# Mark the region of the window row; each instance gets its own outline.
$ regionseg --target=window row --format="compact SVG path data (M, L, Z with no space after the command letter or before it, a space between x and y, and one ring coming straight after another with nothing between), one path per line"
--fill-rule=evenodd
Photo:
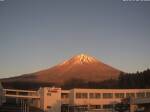
M89 93L89 98L93 99L97 99L101 98L101 93ZM76 93L76 98L80 98L84 99L88 98L88 93ZM103 98L113 98L113 94L111 93L103 93Z
M147 93L143 92L138 92L140 93L113 93L115 94L111 93L88 93L90 94L86 93L76 93L76 98L80 98L84 99L88 98L92 99L96 99L105 98L103 99L112 98L123 98L134 97L141 98L146 97L150 97L150 92L145 92Z

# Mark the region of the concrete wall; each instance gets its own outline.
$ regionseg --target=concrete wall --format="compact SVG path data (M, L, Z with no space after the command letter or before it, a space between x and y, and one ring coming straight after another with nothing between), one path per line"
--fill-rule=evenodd
M40 98L34 99L36 98L31 98L33 99L28 99L28 101L30 105L30 106L38 108L40 108ZM40 96L39 90L41 89L37 90L39 91L33 92L29 92L28 95L31 96Z
M146 97L146 92L150 92L150 89L74 89L70 90L69 104L72 105L103 105L101 106L106 105L112 104L112 105L116 103L121 102L121 99L123 98L116 98L115 94L118 93L124 93L124 98L125 98L129 97L127 96L128 92L129 94L132 93L136 96L133 97L137 97L137 93L144 93L144 97ZM88 95L88 97L86 98L76 98L76 93L87 93ZM90 98L89 95L91 93L100 93L101 95L101 97L99 98ZM112 98L103 98L103 93L112 93Z
M61 89L59 88L52 88L44 87L46 88L41 88L40 92L41 90L41 99L40 97L41 109L43 109L44 111L53 112L61 112Z
M121 101L122 99L123 98L118 98L116 97L116 93L122 93L124 94L124 98L126 98L129 96L126 94L134 94L134 96L135 98L140 96L141 97L149 97L150 99L150 89L77 89L65 90L61 90L61 88L56 88L42 87L44 88L40 88L37 92L28 91L29 95L28 93L29 96L36 94L37 94L41 97L40 98L34 99L31 101L31 105L37 107L38 107L43 110L47 112L61 112L61 104L67 104L70 106L74 106L87 105L88 107L91 106L99 106L103 108L103 107L107 105L112 104L112 105ZM84 93L88 96L85 98L77 98L77 93ZM98 94L100 94L100 97L96 98L98 97L91 98L90 95L91 93ZM111 98L106 98L105 99L104 94L108 94L106 93L110 93L112 94ZM3 92L2 91L2 86L0 86L0 98L1 98ZM63 97L62 98L63 94L67 94L67 97ZM0 99L0 103L1 105L2 103L3 99ZM24 91L22 90L16 90L19 91ZM138 93L140 94L137 94Z
M62 90L61 93L61 104L69 104L69 101L70 97L69 99L70 91L68 90Z

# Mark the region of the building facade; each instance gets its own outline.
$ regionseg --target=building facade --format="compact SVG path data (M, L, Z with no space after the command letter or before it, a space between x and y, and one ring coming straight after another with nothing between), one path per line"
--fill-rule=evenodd
M54 88L47 87L43 87L36 91L35 90L37 96L34 96L32 99L33 93L34 92L27 92L29 93L25 95L27 96L18 96L20 94L16 89L16 93L13 92L14 95L7 94L8 89L4 89L5 97L10 97L12 96L18 98L30 98L28 102L30 106L33 106L41 109L46 112L66 112L83 111L81 112L88 110L112 110L114 106L114 105L122 101L122 99L129 98L146 98L146 99L150 98L150 89L82 89L76 88L69 90L62 90L61 88L57 88L53 87Z
M77 110L81 110L87 108L85 109L92 110L102 110L100 109L107 110L112 110L115 104L119 103L123 100L121 99L132 98L136 98L134 99L141 98L150 98L150 89L71 89L73 90L69 90L67 98L62 96L62 101L64 101L64 99L69 102L67 103L69 107L74 107L76 111ZM62 95L64 94L62 91Z

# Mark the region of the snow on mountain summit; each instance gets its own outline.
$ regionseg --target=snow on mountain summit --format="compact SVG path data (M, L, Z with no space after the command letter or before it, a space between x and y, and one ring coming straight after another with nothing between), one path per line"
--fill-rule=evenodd
M73 56L70 60L64 61L61 65L68 63L77 64L85 64L97 62L99 61L95 58L85 54L78 54L80 55Z
M72 58L75 62L80 64L87 63L97 62L97 60L93 57L89 56L85 54L81 54L79 55L78 55Z

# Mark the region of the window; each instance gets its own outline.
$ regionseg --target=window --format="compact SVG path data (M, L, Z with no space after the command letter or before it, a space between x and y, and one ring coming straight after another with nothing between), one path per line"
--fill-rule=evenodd
M97 99L101 98L101 94L99 93L90 93L89 96L91 98Z
M96 109L101 109L101 105L96 105Z
M47 106L48 109L52 108L50 107L52 106Z
M90 105L90 108L93 109L101 109L101 105Z
M81 93L76 93L76 98L81 98Z
M113 105L103 105L103 109L109 109L113 108Z
M146 97L150 97L150 92L146 92Z
M126 97L128 98L131 97L135 97L135 93L126 93Z
M82 99L88 98L88 94L86 93L76 93L76 98L84 98Z
M66 99L64 98L68 98L68 93L62 93L61 96L61 98Z
M94 93L90 93L89 96L90 98L94 98Z
M82 93L82 98L88 98L88 97L87 93Z
M111 93L103 93L103 98L113 98L113 94Z
M124 93L115 93L115 98L124 98Z
M141 93L136 93L136 94L138 98L142 98L145 97L145 93L143 92L139 92Z
M51 93L47 93L47 96L51 96Z
M99 93L95 93L95 98L99 99L100 97L101 99L101 94Z

